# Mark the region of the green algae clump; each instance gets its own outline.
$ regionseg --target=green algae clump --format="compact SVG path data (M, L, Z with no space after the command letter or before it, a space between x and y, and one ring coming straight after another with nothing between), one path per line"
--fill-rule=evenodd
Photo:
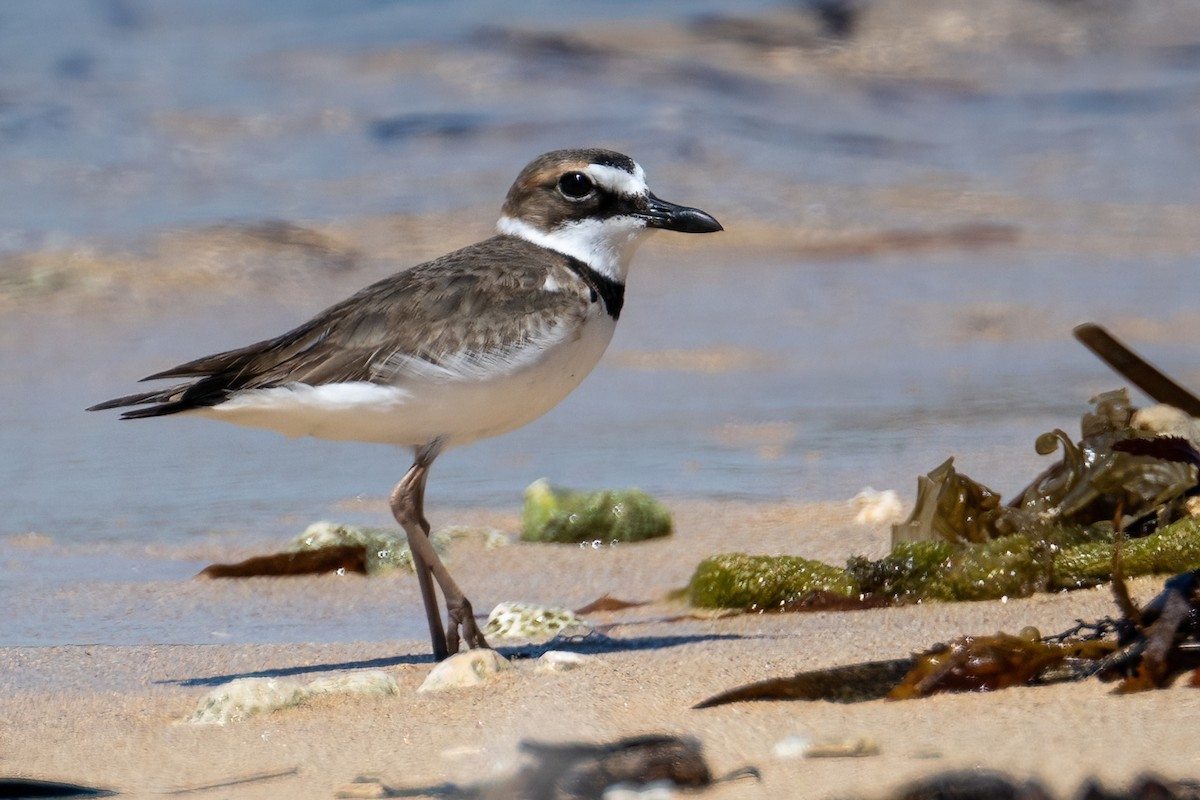
M952 601L986 600L1007 597L1023 597L1045 589L1050 582L1052 554L1049 548L1020 536L1010 536L974 545L955 545L945 541L900 542L889 555L876 561L858 557L850 558L847 569L857 580L863 594L896 602L935 600Z
M979 545L964 547L952 556L944 579L944 594L933 595L936 599L959 600L983 600L1007 597L1025 597L1046 589L1049 583L1052 563L1052 551L1040 542L1018 535L1013 535L989 541Z
M669 511L647 494L637 489L623 490L578 491L551 486L546 480L537 480L524 492L522 541L576 543L592 541L613 542L632 542L669 535L672 531L672 519Z
M954 544L944 540L903 541L895 545L890 554L878 560L872 560L860 555L850 558L847 563L847 572L854 577L863 593L879 597L891 598L898 602L923 599L929 595L931 583L939 582L957 548Z
M799 602L815 593L826 593L851 598L859 596L859 588L853 577L845 570L816 561L796 556L774 556L735 553L712 556L699 564L689 584L688 599L694 607L754 610L768 610Z
M1187 517L1142 538L1124 540L1122 547L1122 572L1127 577L1151 574L1176 574L1200 568L1200 520ZM1062 589L1084 588L1111 580L1114 551L1114 543L1109 540L1089 543L1063 549L1055 558L1052 579L1052 587Z

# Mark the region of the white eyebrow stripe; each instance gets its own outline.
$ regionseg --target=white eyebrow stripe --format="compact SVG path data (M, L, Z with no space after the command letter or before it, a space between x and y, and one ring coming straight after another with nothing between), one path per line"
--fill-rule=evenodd
M600 164L591 164L583 170L600 186L608 190L623 196L643 196L650 193L642 167L636 164L632 174L622 169Z

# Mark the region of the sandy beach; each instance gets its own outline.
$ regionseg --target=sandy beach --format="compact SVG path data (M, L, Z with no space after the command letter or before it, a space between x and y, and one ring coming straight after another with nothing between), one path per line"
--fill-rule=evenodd
M1184 2L881 1L843 34L791 3L730 18L727 6L619 4L647 18L613 19L612 4L594 3L564 20L481 2L444 18L418 3L246 4L230 0L189 6L149 1L66 6L24 3L19 25L0 24L6 63L0 106L0 368L0 777L69 781L140 797L329 798L362 775L416 797L418 788L503 780L526 763L522 741L603 742L650 732L697 736L715 774L753 765L762 777L713 787L705 798L883 798L910 781L951 770L998 770L1070 799L1090 779L1121 790L1142 774L1199 779L1198 691L1185 685L1124 697L1097 681L899 702L754 702L696 710L695 703L738 685L806 670L904 656L961 635L1038 628L1044 635L1117 613L1109 587L1002 601L779 615L704 616L671 598L705 557L728 552L798 555L831 563L889 552L887 523L856 524L848 498L870 484L912 503L916 478L952 455L963 471L1008 496L1047 466L1031 445L1056 426L1075 432L1089 396L1124 384L1069 337L1072 327L1089 319L1109 326L1183 383L1197 388L1195 270L1197 254L1198 15ZM202 566L274 551L318 518L392 525L384 499L408 463L406 452L278 437L188 420L129 425L82 410L177 362L275 335L377 278L487 235L514 172L541 150L579 145L614 146L641 161L664 196L710 210L728 229L711 243L654 242L639 254L619 332L601 365L566 402L531 427L443 456L430 487L430 521L499 530L511 543L494 549L469 536L451 545L450 568L480 614L511 600L577 609L606 595L641 605L586 617L609 640L548 645L587 656L573 671L538 671L543 642L492 641L516 667L477 688L418 693L432 666L415 579L407 574L228 580L193 579ZM518 543L520 489L539 477L577 488L641 486L674 512L674 536L634 545L586 548ZM306 681L383 670L399 687L391 696L333 695L222 726L183 723L208 692L243 677ZM786 753L793 741L875 743L870 756L816 759ZM1162 577L1131 581L1138 602L1157 595Z
M694 711L695 702L739 684L814 668L901 656L963 633L1015 632L1030 624L1049 634L1115 612L1108 588L998 602L939 604L867 611L698 618L664 596L685 583L699 555L726 550L732 542L750 552L801 552L836 563L850 553L879 553L888 543L884 526L855 524L849 504L771 505L691 502L675 505L678 531L671 539L602 549L522 544L489 550L468 541L452 550L453 569L480 609L509 598L575 608L604 594L649 605L588 617L614 641L570 672L541 673L528 658L481 687L425 694L416 691L431 668L426 640L382 641L332 645L88 646L0 649L0 774L79 782L141 797L193 789L195 797L327 797L359 776L377 776L389 786L403 788L497 780L521 765L520 741L606 741L647 732L698 736L714 774L753 764L763 778L713 787L711 797L881 797L910 780L951 769L994 769L1041 782L1064 797L1092 778L1119 789L1146 771L1177 779L1194 778L1200 750L1190 730L1196 690L1184 687L1123 697L1098 682L848 705L819 702L754 702ZM180 723L211 688L239 677L312 678L377 668L394 676L401 690L393 697L331 697L222 726ZM205 593L239 592L248 585L261 604L301 602L310 597L362 604L362 613L387 614L389 607L420 603L411 575L379 578L335 577L198 582ZM791 736L818 741L874 740L880 752L867 757L812 759L781 757L775 747ZM1134 581L1135 595L1144 601L1158 589L1154 579ZM515 528L517 519L486 513L476 521ZM530 648L496 640L500 652L516 656ZM365 598L367 585L385 587Z

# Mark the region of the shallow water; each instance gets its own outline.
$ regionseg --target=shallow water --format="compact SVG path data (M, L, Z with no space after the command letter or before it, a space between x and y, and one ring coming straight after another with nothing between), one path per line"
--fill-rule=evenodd
M962 470L1008 496L1045 467L1031 443L1053 426L1074 432L1089 395L1122 384L1068 335L1084 319L1105 323L1177 378L1200 387L1193 346L1200 323L1191 286L1200 239L1193 231L1200 186L1187 172L1200 150L1200 28L1172 5L1131 4L1128 12L1052 13L1052 26L1024 16L1051 13L1037 3L911 3L905 30L888 16L837 47L801 38L759 46L696 22L723 3L577 4L568 20L535 3L520 20L473 3L357 3L179 4L114 0L98 4L12 2L0 11L0 251L18 255L85 248L230 220L354 221L388 213L433 215L496 207L513 174L536 152L573 143L607 143L639 158L660 195L711 210L730 230L759 229L774 245L679 247L662 235L639 254L621 327L606 359L575 395L528 429L442 456L431 479L428 504L435 524L453 521L456 507L517 508L521 488L540 476L575 487L636 485L667 498L846 499L867 485L913 495L916 477L954 454ZM306 298L167 292L160 307L68 314L53 296L18 296L0 321L0 456L0 588L37 619L0 624L0 644L210 642L219 622L182 611L163 620L137 602L98 626L64 598L82 581L128 587L192 575L222 542L272 549L318 518L387 524L381 500L407 466L407 454L376 446L299 441L188 418L125 423L81 408L132 389L137 377L183 360L274 334L388 269L372 263ZM309 625L239 627L246 641L369 639L379 632L325 616ZM916 239L882 233L941 232L980 222L1001 233L987 247L969 236ZM394 635L421 635L417 612ZM526 36L528 30L568 31L568 38Z

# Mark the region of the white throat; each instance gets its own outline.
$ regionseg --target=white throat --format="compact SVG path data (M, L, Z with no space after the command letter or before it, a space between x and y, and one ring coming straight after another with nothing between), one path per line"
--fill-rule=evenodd
M539 246L576 258L598 272L615 281L624 284L632 258L641 239L649 232L644 221L633 216L620 216L602 220L594 219L570 222L548 232L539 230L521 219L503 214L497 224L497 232L518 237Z

